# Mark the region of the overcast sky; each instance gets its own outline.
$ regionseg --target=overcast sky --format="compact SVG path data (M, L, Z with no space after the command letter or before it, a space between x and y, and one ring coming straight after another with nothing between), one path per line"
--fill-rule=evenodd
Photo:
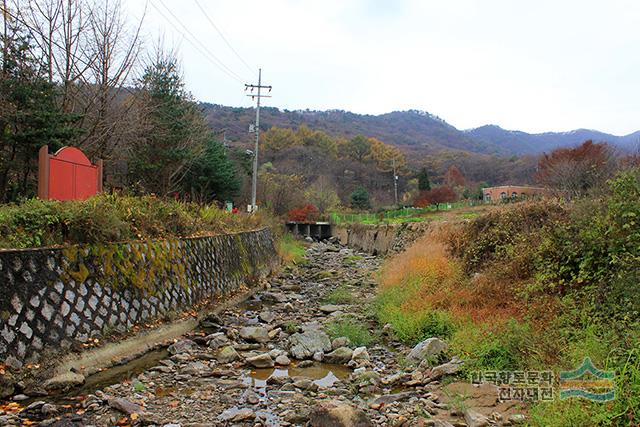
M251 99L244 97L243 82L256 82L258 65L263 69L263 83L274 85L273 96L263 104L284 109L339 109L370 114L411 109L425 110L462 129L489 124L531 132L554 131L589 128L620 135L640 130L640 0L257 0L197 0L237 53L250 65L252 71L236 56L200 10L195 0L149 0L143 29L149 47L160 35L179 51L187 86L198 100L233 106L252 106ZM133 21L144 13L146 0L123 0ZM177 20L181 21L204 46L194 42ZM214 64L213 53L231 72Z

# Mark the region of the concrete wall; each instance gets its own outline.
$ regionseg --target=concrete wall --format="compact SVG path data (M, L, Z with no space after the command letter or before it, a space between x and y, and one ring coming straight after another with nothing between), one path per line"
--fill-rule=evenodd
M381 225L350 224L337 226L333 227L333 235L339 238L341 244L376 255L385 255L392 252L399 252L408 244L426 232L429 227L429 223L405 223L401 224Z
M109 331L123 331L132 326L203 302L210 297L234 291L240 284L270 272L278 263L271 231L265 230L217 236L183 239L98 245L73 246L64 248L0 251L0 361L14 358L21 362L36 362L49 350L63 350Z

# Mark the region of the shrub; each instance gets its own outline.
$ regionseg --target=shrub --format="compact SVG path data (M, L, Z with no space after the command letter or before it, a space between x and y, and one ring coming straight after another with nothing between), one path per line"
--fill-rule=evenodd
M172 199L162 199L151 196L135 197L102 194L83 201L47 201L32 199L20 203L0 206L0 248L21 248L82 243L101 243L128 240L194 236L254 229L264 224L264 217L257 215L250 216L226 212L212 205L202 207L196 204L180 202Z
M355 209L362 209L360 210L370 209L371 205L370 204L370 197L368 191L363 187L358 187L350 194L351 206Z
M289 221L303 222L312 221L317 221L319 214L318 210L313 204L309 204L301 208L292 209L288 212L287 216Z

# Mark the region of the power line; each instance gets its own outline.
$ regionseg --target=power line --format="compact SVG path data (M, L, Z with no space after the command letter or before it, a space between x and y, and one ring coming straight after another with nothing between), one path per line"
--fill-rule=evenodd
M202 12L205 17L211 25L220 36L225 43L229 48L236 56L247 68L252 74L255 72L255 69L249 65L237 51L233 47L227 39L222 32L210 17L202 6L198 0L195 0L195 2L198 7Z
M182 28L186 34L182 34L185 38L194 48L219 69L232 78L236 80L240 83L244 83L241 77L227 66L200 41L177 17L164 3L163 0L158 0L160 3ZM166 15L152 2L149 2L159 14L176 30L180 31ZM200 49L197 45L201 46Z

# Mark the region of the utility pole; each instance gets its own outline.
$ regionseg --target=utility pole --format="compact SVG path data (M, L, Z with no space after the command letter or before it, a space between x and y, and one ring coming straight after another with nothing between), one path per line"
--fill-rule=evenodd
M393 173L394 187L395 205L398 206L398 194L397 187L398 177L396 173L396 171L395 156L392 160L393 166Z
M256 201L257 185L258 163L259 137L260 131L259 127L260 123L260 101L262 97L269 97L271 96L261 94L261 89L268 89L270 93L273 86L263 86L261 82L261 69L259 69L258 83L257 85L251 84L245 84L245 91L250 88L252 93L257 88L257 94L251 94L249 95L253 100L257 98L256 118L254 130L255 134L255 146L253 156L252 190L250 212L255 212L257 209Z

